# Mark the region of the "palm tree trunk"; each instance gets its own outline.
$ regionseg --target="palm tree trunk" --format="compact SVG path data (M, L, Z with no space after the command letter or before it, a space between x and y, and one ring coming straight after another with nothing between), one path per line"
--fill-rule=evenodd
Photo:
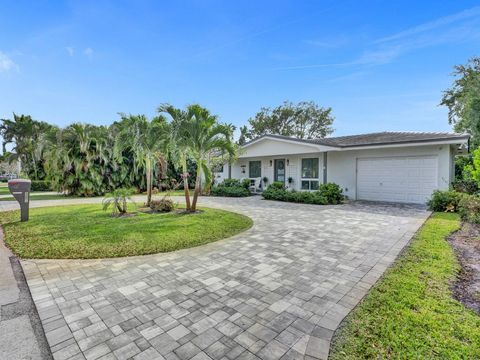
M195 184L195 188L194 192L192 205L191 210L193 212L197 211L196 210L196 205L199 193L200 193L201 173L201 167L197 162L197 172Z
M191 210L190 195L189 193L188 178L189 175L187 169L186 161L185 161L182 166L183 168L183 172L182 176L183 178L184 190L186 205L186 210L189 211Z
M146 160L146 171L147 191L147 201L146 206L150 206L152 194L152 171L151 160L152 159L148 158Z

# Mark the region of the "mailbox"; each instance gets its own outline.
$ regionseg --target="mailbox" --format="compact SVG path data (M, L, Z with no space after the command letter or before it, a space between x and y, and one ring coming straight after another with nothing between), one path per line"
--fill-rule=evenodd
M26 179L13 179L8 181L8 186L11 193L15 198L19 202L21 210L21 221L28 221L29 217L29 199L30 195L31 181Z

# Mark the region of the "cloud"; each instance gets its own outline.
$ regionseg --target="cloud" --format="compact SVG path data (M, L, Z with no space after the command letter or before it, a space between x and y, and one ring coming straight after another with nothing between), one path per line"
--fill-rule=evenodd
M422 33L440 28L457 22L463 20L470 18L477 17L480 15L480 7L476 7L469 9L465 10L458 13L436 19L432 21L424 23L389 36L382 38L378 39L373 43L382 43L389 42L400 39L417 35Z
M93 57L94 51L92 48L89 47L84 50L84 54L90 59Z
M73 57L74 53L74 48L70 46L66 47L65 49L70 57Z
M442 17L404 30L389 36L384 37L371 42L369 46L358 56L351 61L342 63L322 64L311 64L276 68L275 70L289 70L334 67L357 66L374 66L387 64L392 62L404 54L420 49L445 44L453 44L466 41L478 41L480 38L480 7L475 7L448 16ZM327 43L320 42L319 45L327 46Z
M0 52L0 72L7 72L17 70L18 72L19 67L8 55L2 52Z

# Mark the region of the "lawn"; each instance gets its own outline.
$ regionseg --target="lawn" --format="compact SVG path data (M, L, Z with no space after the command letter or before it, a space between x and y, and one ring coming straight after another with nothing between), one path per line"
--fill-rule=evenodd
M100 258L139 255L171 251L201 245L232 236L251 227L253 222L249 217L226 211L204 208L202 212L188 215L176 213L152 214L137 212L133 217L112 218L109 212L103 212L100 204L39 208L30 209L30 221L22 223L18 221L19 215L18 211L3 212L0 221L3 226L7 245L18 255L23 258Z
M424 225L414 239L411 245L392 268L386 274L363 301L347 318L345 323L335 335L329 359L480 359L480 317L452 298L450 286L460 268L455 255L445 238L451 233L459 228L459 217L455 214L435 213Z

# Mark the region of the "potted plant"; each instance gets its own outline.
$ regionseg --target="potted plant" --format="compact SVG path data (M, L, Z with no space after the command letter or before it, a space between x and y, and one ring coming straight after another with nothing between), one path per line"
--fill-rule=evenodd
M267 187L268 179L266 176L262 178L264 185L265 189Z
M292 177L289 177L287 180L289 185L289 189L291 187L294 181Z

